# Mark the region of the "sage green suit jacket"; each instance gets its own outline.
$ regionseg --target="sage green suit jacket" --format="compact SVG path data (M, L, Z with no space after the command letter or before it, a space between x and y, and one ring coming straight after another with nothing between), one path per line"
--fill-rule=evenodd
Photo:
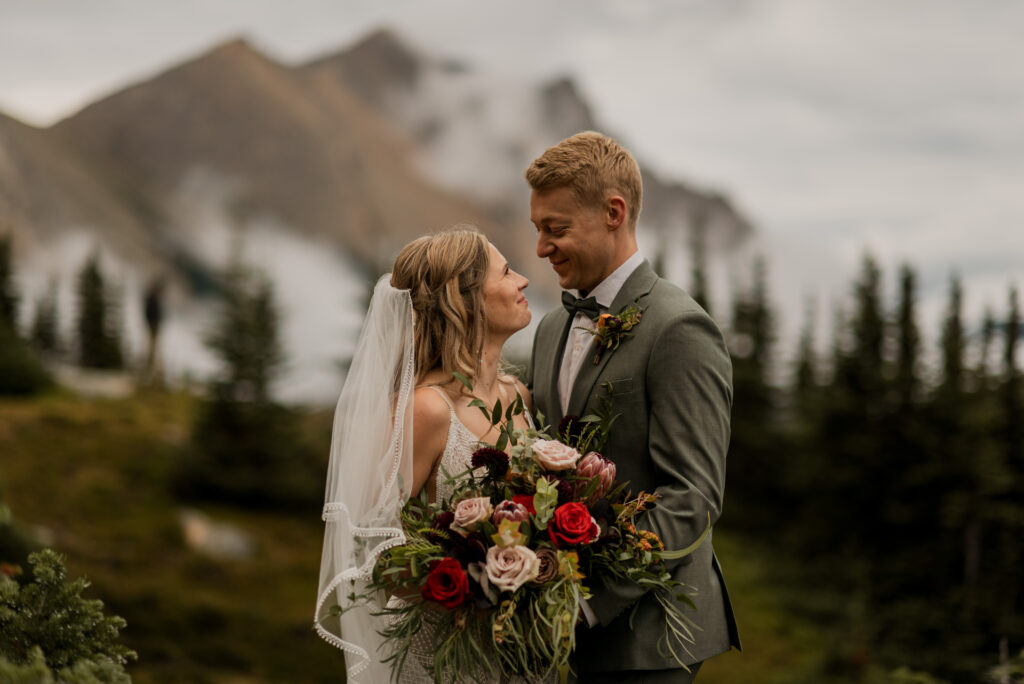
M602 453L616 464L618 481L628 481L631 492L655 491L661 496L656 506L639 520L639 527L656 532L669 549L682 549L695 541L722 512L732 397L732 366L722 334L710 316L684 291L657 276L646 260L628 278L608 311L615 314L634 301L645 309L641 320L616 351L606 350L595 366L592 352L583 364L571 392L568 414L582 416L598 406L605 382L612 383L613 413L618 414ZM586 672L677 668L679 663L658 649L664 633L665 615L655 598L633 583L591 587L595 595L589 602L601 625L578 632L577 667L584 682ZM689 665L741 645L723 576L709 536L693 555L669 565L675 578L695 590L696 611L683 607L700 628L685 660ZM536 409L554 429L563 418L556 385L571 318L561 306L544 317L535 335L528 381Z

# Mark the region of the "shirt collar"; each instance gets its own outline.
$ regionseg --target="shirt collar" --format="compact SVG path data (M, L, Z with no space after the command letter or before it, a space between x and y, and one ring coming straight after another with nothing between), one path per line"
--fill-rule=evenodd
M608 308L618 294L627 279L644 261L639 251L636 251L614 271L592 290L588 292L588 296L593 296L602 307ZM577 290L572 290L576 296L581 296Z

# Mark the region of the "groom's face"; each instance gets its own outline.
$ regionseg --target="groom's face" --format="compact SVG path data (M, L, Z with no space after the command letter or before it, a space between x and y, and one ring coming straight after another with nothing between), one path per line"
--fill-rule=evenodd
M608 265L612 260L614 244L605 219L605 213L601 207L584 207L569 188L562 187L541 191L533 190L531 196L531 219L538 232L537 255L543 259L547 259L558 276L559 284L563 289L591 290L608 275Z

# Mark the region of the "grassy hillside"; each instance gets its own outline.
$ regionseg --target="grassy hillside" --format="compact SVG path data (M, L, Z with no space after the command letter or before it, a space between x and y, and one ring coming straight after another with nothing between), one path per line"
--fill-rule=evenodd
M316 587L322 530L317 509L285 515L225 509L203 509L212 518L235 524L258 540L253 558L245 561L214 561L186 548L179 519L180 506L169 493L168 472L185 447L195 402L182 395L150 395L131 400L92 401L56 396L29 402L0 402L0 476L5 500L23 526L40 528L40 536L66 555L71 576L84 575L93 583L89 595L103 599L111 612L127 618L124 642L141 656L129 670L136 682L189 682L336 681L343 668L341 655L314 636L310 624ZM308 429L326 437L325 416L312 416Z
M212 560L189 549L183 539L179 505L170 492L168 477L172 465L185 451L196 401L185 395L151 394L128 400L84 400L59 394L30 401L0 400L0 488L16 518L66 555L71 576L85 575L93 582L88 594L105 600L109 611L127 618L124 642L140 654L130 670L135 682L337 682L343 671L342 656L312 634L310 623L318 573L322 529L318 509L279 514L223 508L203 508L215 520L233 523L257 540L255 553L249 560ZM724 533L716 532L716 543L738 614L745 651L722 655L703 667L700 682L817 682L823 632L810 623L795 621L789 602L797 599L774 588L771 577L778 574L778 560ZM327 451L331 416L319 413L308 417L307 428Z

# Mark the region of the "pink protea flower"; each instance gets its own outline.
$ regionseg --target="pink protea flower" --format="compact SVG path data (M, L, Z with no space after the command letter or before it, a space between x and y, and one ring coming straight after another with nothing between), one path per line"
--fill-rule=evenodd
M587 498L586 503L590 505L607 495L615 483L616 468L615 464L597 452L588 452L580 461L576 470L576 474L580 479L576 485L576 494L580 497L593 478L598 478L598 483L592 494Z
M516 522L521 522L529 518L530 513L526 506L519 502L505 500L499 503L495 508L491 518L492 523L497 527L502 521L507 519Z

